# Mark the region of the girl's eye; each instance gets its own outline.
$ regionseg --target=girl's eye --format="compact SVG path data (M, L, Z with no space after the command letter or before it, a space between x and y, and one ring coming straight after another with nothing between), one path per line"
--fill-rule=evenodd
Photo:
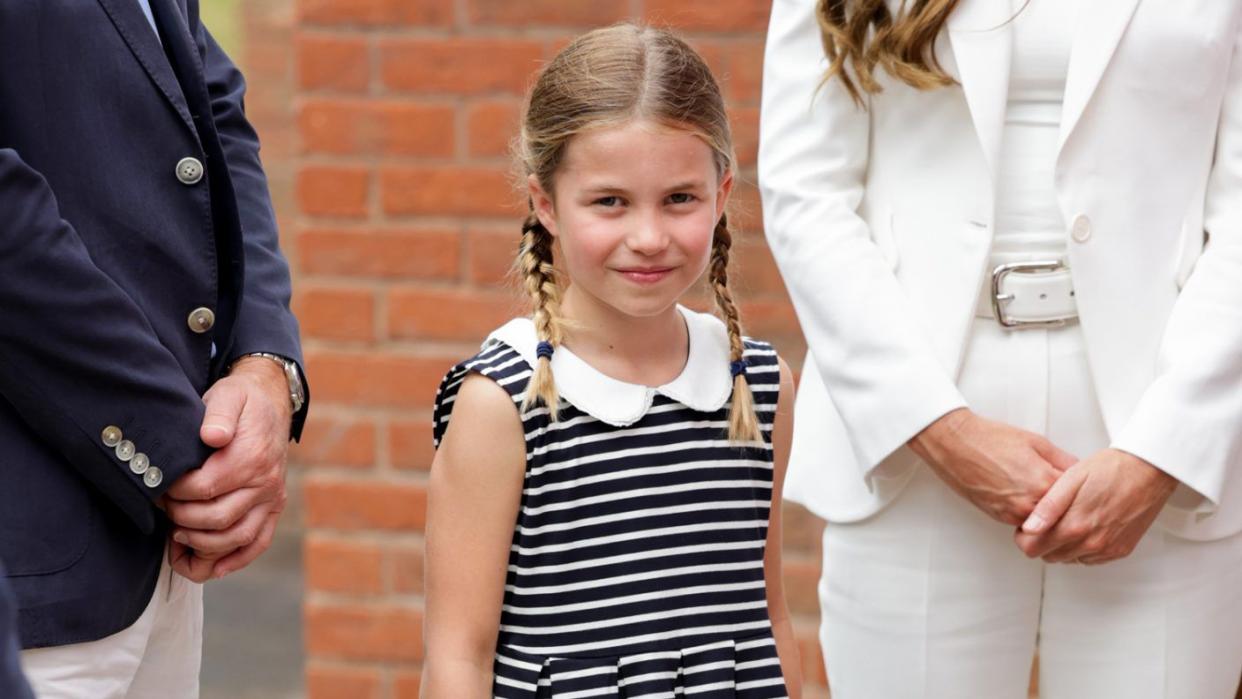
M617 196L608 196L597 199L593 202L594 204L606 207L614 207L620 204L620 198Z
M694 195L682 192L670 195L669 199L671 203L676 204L689 203L695 199Z

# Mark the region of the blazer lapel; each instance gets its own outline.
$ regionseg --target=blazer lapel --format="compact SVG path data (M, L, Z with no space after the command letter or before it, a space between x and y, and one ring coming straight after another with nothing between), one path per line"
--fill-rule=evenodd
M1127 27L1140 0L1097 0L1082 4L1072 49L1064 98L1059 139L1059 149L1063 151L1066 143L1077 124L1097 87Z
M185 98L161 45L160 40L148 22L136 0L98 0L135 57L152 81L191 131L196 133Z
M1007 23L1013 13L1007 0L964 0L950 16L947 22L948 33L957 70L979 141L987 161L993 182L997 176L1008 91L1012 42L1012 34Z

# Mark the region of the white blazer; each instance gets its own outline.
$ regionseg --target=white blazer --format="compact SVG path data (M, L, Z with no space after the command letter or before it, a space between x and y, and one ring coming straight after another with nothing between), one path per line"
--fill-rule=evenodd
M878 511L899 491L914 470L907 440L943 413L966 403L954 384L988 260L994 217L994 192L1009 77L1010 31L991 31L1011 18L1009 1L962 0L936 46L942 64L960 85L921 93L879 73L885 90L858 110L837 80L820 86L826 65L812 0L774 0L765 58L759 167L766 234L793 301L810 349L801 384L786 494L831 522L857 521ZM1090 365L1112 445L1144 458L1183 483L1160 521L1183 536L1210 540L1242 530L1242 40L1242 3L1231 0L1099 0L1083 4L1072 49L1055 174L1057 197L1071 232L1068 253Z

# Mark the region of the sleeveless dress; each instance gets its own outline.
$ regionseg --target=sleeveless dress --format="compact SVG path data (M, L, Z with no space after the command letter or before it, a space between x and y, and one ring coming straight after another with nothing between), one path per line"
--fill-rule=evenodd
M551 422L545 407L534 406L520 414L526 435L526 467L521 505L512 540L494 668L493 696L506 699L651 698L690 697L764 699L787 696L766 606L763 561L772 489L771 433L779 389L777 353L766 343L746 339L747 373L765 439L761 442L732 444L725 439L732 387L726 330L718 318L680 308L689 329L690 355L681 376L663 387L628 384L602 374L563 347L557 348L551 362L561 399L559 421ZM535 358L536 335L531 320L520 317L491 334L480 353L450 369L437 394L433 420L436 446L446 431L458 389L468 372L477 372L506 388L519 410Z

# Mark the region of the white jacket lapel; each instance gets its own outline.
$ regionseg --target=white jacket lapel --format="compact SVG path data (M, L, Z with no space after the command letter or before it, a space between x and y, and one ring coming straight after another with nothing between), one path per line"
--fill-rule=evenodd
M989 167L993 183L996 179L1008 92L1012 43L1012 34L1007 23L1013 14L1007 0L964 0L950 16L947 22L949 36L958 73L980 143Z
M1113 55L1127 27L1140 0L1094 0L1084 3L1080 10L1079 20L1074 39L1067 78L1058 147L1063 150L1068 139L1080 119Z

